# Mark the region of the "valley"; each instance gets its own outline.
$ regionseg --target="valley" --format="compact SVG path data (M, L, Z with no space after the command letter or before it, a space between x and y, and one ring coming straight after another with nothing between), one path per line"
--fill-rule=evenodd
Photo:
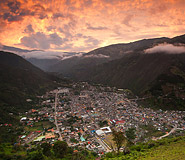
M0 160L185 160L185 26L185 0L73 0L0 0L0 135Z
M151 98L142 102L142 105L148 106L159 109L184 110L185 105L184 100L185 96L184 92L185 88L185 80L184 76L185 72L185 52L184 48L185 40L185 35L181 35L173 38L165 38L165 37L150 39L145 39L129 43L120 44L116 44L96 49L87 53L80 54L76 54L66 59L62 60L58 59L58 61L49 66L45 66L48 72L54 72L77 81L86 81L92 84L94 83L107 85L113 87L128 89L141 98L150 96ZM37 60L37 65L40 63Z
M62 147L67 147L68 151L62 157L68 159L78 156L84 157L86 153L90 159L116 157L117 147L114 139L115 133L121 133L125 140L120 149L120 155L126 156L127 150L131 150L128 154L132 157L133 148L140 144L149 147L151 142L157 144L164 141L169 141L175 137L184 137L185 111L184 112L185 84L185 59L184 52L176 54L174 53L169 54L165 51L161 51L156 53L146 53L162 43L171 43L171 45L178 43L184 43L184 35L170 39L168 38L161 38L137 41L129 44L119 44L101 48L88 53L72 54L72 56L64 59L45 60L29 59L30 62L19 56L12 53L1 51L0 56L1 73L0 102L1 106L0 131L0 142L6 151L0 152L0 155L6 159L9 156L23 159L40 156L45 158L49 156L52 160L58 157L53 148L60 143L65 143ZM49 149L50 156L46 154L43 149L38 149L44 145L54 146ZM16 151L14 151L15 144L20 148ZM34 67L34 63L41 68ZM14 149L10 152L7 148ZM116 52L120 53L115 57ZM45 72L40 69L49 71ZM139 151L137 156L140 157Z
M48 143L53 144L59 140L67 142L68 146L74 149L83 148L95 153L100 157L106 153L114 151L113 145L115 145L111 138L112 130L121 131L125 133L129 132L130 129L134 129L133 138L129 140L129 136L126 134L125 135L131 143L136 144L140 142L146 142L153 140L161 139L168 136L180 136L184 135L185 111L173 111L153 110L149 108L143 108L137 104L138 97L129 98L129 94L128 90L121 90L114 87L107 87L100 85L91 85L85 82L73 83L70 88L66 88L59 87L56 89L48 92L40 97L39 104L40 108L33 108L19 115L20 123L23 129L18 136L19 137L16 141L21 145L27 145L30 149L40 145L43 143ZM12 126L9 124L1 124L0 128L8 128L11 130Z

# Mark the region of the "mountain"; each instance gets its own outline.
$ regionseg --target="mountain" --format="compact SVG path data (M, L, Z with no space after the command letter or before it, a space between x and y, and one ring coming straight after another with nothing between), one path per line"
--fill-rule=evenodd
M24 111L34 106L34 100L38 100L35 97L44 93L49 89L53 89L58 86L57 82L55 82L60 80L55 76L51 75L50 75L44 72L27 61L21 57L12 53L0 51L0 74L1 72L0 81L0 123L9 121L11 120L11 116L9 116L9 113L15 113L16 116L20 111ZM28 103L26 99L32 99L33 101Z
M70 58L66 59L63 60L55 64L49 68L48 67L48 71L53 72L59 72L66 76L68 76L74 78L76 77L75 73L79 71L82 72L84 72L84 68L86 71L87 69L104 63L109 62L113 60L119 59L130 53L137 51L143 50L158 44L163 43L169 41L169 38L162 37L164 38L147 39L149 40L144 39L144 40L134 42L122 44L116 44L105 47L99 48L94 50L87 53L85 53L80 56L74 56Z
M167 137L163 139L155 141L151 141L144 143L139 143L131 146L125 150L125 153L121 153L117 154L112 152L113 153L107 153L103 159L104 160L147 160L163 160L161 159L172 160L176 159L179 160L183 160L185 156L184 149L185 151L185 144L184 146L185 136L172 137L171 135L171 137Z
M80 73L77 75L82 78L79 80L88 80L91 82L106 84L120 88L128 88L136 94L140 96L151 97L150 101L152 101L153 105L158 106L158 108L169 109L179 109L184 110L185 102L184 104L185 92L185 54L180 54L176 55L174 54L170 55L163 53L158 53L152 54L147 55L143 54L131 54L121 59L104 64L98 66L93 68L87 72L80 75ZM162 97L167 94L169 96ZM83 77L84 74L87 77Z
M62 61L66 59L70 59L70 60L74 58L72 57L77 57L82 54L84 53L82 52L50 52L43 51L41 52L31 52L31 55L28 54L30 53L23 54L22 57L26 59L26 60L30 62L34 65L45 71L48 71L53 72L49 69L53 66L54 66ZM53 71L56 72L56 71L57 70Z
M43 71L47 71L48 69L49 68L54 65L58 63L59 61L60 63L60 59L56 58L50 59L43 59L45 58L41 59L36 58L32 57L34 58L27 58L26 60L28 61L37 67L43 70Z
M141 97L145 97L148 103L145 105L165 109L174 109L185 110L185 105L184 101L185 95L185 48L184 49L185 41L185 34L177 37L171 38L164 38L146 39L126 44L118 44L112 45L94 50L88 53L78 57L73 57L59 62L51 67L49 71L61 72L64 76L68 76L76 80L93 82L94 83L99 83L117 87L120 88L127 88L136 94Z
M31 50L23 49L15 47L10 46L2 45L1 49L5 51L11 52L15 52L24 53L38 51L42 51L40 50Z

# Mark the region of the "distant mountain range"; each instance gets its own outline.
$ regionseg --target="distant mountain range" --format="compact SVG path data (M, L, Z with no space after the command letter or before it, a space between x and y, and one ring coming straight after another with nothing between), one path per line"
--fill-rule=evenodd
M38 51L42 51L40 50L31 50L23 49L15 47L10 46L2 45L1 50L12 52L26 53L29 52Z
M54 52L50 51L38 50L34 49L34 50L25 49L9 46L4 45L0 45L0 50L2 50L6 52L12 52L23 57L25 59L30 62L34 65L45 71L47 71L51 68L50 67L56 64L62 60L73 57L78 56L82 54L84 54L84 52Z
M96 49L88 53L84 54L80 56L75 56L58 62L49 68L48 71L53 72L57 72L61 73L65 76L70 77L73 79L83 81L87 81L95 83L99 83L117 87L120 88L128 88L136 94L140 96L151 97L146 100L148 105L154 106L159 108L168 109L177 109L184 110L185 108L185 61L185 34L171 39L166 37L151 39L146 39L130 43L124 44L118 44L112 45L105 47Z
M166 37L150 39L146 39L130 43L116 44L96 49L87 53L66 53L54 58L43 58L46 56L34 57L24 57L29 61L35 65L48 72L55 72L78 81L87 81L93 83L99 83L120 88L127 88L140 97L144 97L146 98L142 104L156 108L169 109L174 109L185 110L185 35L181 35L173 38L166 38Z
M11 120L11 116L9 116L9 113L16 113L16 114L20 111L24 111L32 107L36 104L31 102L28 103L26 100L29 99L36 100L36 96L41 95L47 91L48 90L58 87L58 83L56 82L63 81L56 77L57 76L50 75L44 72L40 69L36 67L21 57L12 53L0 51L0 75L1 73L0 80L0 123L9 121L10 118Z
M29 56L27 55L28 53L23 56L24 58L36 66L45 71L50 71L50 68L56 65L62 61L66 59L71 59L73 57L77 57L82 54L84 53L82 52L59 52L56 54L55 52L53 56L50 56L53 54L49 52L45 53L46 52L39 52L43 54L38 57L37 58L37 53L33 54L35 55ZM44 56L44 54L49 54L48 56Z

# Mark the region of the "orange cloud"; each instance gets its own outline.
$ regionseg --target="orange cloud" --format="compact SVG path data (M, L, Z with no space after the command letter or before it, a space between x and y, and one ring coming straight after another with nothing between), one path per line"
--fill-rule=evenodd
M115 43L119 43L128 42L144 38L150 38L163 36L170 37L185 33L185 0L128 0L54 0L50 1L32 0L0 0L0 7L1 8L0 15L0 37L1 35L0 43L6 45L31 49L37 49L71 51L87 51L99 47ZM50 35L55 35L52 39Z

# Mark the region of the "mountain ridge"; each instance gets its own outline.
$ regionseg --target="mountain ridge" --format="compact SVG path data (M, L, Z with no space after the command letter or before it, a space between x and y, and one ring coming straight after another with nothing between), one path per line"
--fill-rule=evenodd
M150 95L151 99L149 99L150 103L159 108L168 109L177 109L184 110L184 100L183 98L185 94L181 90L175 91L178 89L172 89L172 93L167 97L161 99L157 100L159 96L167 94L164 92L169 88L169 84L177 88L184 88L185 81L182 77L185 73L185 49L183 48L184 51L180 52L182 54L176 53L179 49L178 46L182 48L185 44L185 35L181 35L173 38L166 38L146 39L139 41L134 42L127 44L117 44L104 47L94 50L88 53L83 57L79 57L60 62L51 69L52 71L61 72L64 76L68 76L75 80L80 81L87 81L93 83L98 83L113 86L120 88L127 88L134 92L137 95L143 97ZM98 55L100 54L112 57L110 58L93 58L91 57L85 58L85 56L90 55ZM146 53L146 50L154 48L155 46L159 46L160 50L157 51L157 53ZM173 84L169 79L174 79ZM176 74L175 72L179 72L181 74ZM112 56L114 55L119 55L116 57ZM158 96L154 93L158 92ZM175 100L172 102L170 98ZM127 53L131 49L133 50ZM157 85L159 87L153 87ZM179 93L182 96L178 96ZM170 48L168 49L170 43ZM158 83L160 81L163 83ZM167 52L170 51L170 54Z
M1 72L0 81L0 123L11 121L9 122L16 122L11 120L14 117L15 118L18 113L19 112L27 110L33 107L35 107L37 100L36 96L44 94L46 91L58 87L58 85L57 81L59 81L60 80L56 77L48 74L44 72L38 68L32 65L32 64L21 57L15 54L7 52L0 51L0 74ZM9 114L9 113L15 113L15 114L12 118ZM27 103L29 102L25 101L28 99L32 99L32 102Z

